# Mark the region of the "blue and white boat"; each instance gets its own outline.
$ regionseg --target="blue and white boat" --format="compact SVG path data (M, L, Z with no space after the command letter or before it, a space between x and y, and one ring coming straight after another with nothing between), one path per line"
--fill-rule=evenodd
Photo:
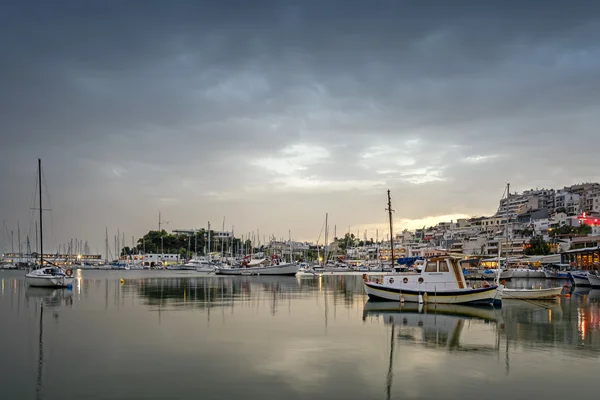
M569 276L572 282L575 286L591 286L590 282L588 278L590 274L589 273L588 271L573 271L569 273Z

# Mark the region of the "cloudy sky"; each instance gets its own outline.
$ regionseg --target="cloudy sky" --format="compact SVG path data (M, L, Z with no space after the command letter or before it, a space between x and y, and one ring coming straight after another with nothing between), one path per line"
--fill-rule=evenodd
M31 210L37 158L42 157L51 209L47 234L54 244L76 237L88 240L92 249L103 248L105 227L111 236L118 230L137 237L157 226L159 209L171 229L224 224L238 234L259 230L261 234L316 240L327 213L339 232L368 230L369 238L386 229L386 189L392 190L396 230L431 225L434 221L494 213L507 181L517 190L600 180L598 166L600 94L600 7L594 1L308 1L145 1L14 1L0 12L0 117L1 218L4 238L20 221L23 233L32 235Z

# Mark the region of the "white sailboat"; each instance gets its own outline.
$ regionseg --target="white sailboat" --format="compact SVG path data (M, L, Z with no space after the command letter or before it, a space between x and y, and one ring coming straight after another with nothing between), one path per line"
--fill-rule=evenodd
M66 270L56 265L52 265L44 267L43 250L43 221L42 216L43 212L42 201L42 182L41 159L38 159L38 179L39 201L39 214L40 242L40 268L33 270L26 275L26 281L29 286L56 288L70 287L73 282L72 271L71 267Z

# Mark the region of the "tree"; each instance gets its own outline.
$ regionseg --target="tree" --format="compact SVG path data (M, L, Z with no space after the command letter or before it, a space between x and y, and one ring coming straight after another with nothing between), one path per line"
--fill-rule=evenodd
M539 237L533 237L529 242L528 246L525 248L524 253L527 255L549 255L551 250L549 245L543 238L538 236Z
M580 224L580 226L576 228L576 233L581 234L588 235L591 233L592 229L593 228L589 225L585 224Z
M591 233L592 227L588 225L584 224L580 224L580 226L576 227L565 225L555 228L550 232L550 236L553 237L557 235L561 235L578 234L587 235Z
M355 246L356 242L357 244L357 239L354 234L346 233L344 237L342 238L334 238L334 240L339 248L342 250L345 250L351 247Z

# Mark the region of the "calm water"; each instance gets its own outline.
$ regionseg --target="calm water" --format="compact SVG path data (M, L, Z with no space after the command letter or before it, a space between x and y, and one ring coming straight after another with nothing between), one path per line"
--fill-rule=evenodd
M483 398L522 399L598 399L600 388L600 290L575 291L571 298L554 305L512 301L499 310L453 307L418 311L417 307L406 307L401 314L397 304L367 303L362 289L360 276L310 278L226 277L199 277L186 272L78 271L72 292L27 288L21 271L0 271L0 399L9 399L383 399L479 399Z

